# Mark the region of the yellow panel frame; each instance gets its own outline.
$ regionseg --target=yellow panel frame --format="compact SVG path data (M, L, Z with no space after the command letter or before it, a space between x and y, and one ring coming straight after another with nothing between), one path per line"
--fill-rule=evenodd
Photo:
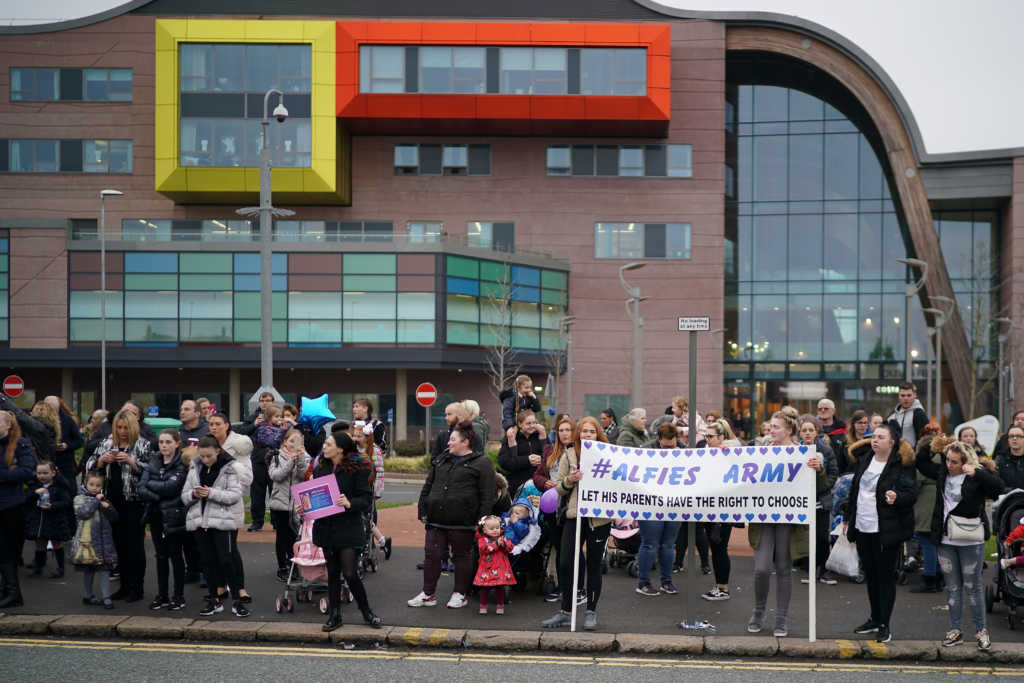
M210 20L180 19L158 19L155 23L156 70L155 77L155 190L178 203L197 204L258 203L259 173L257 168L214 168L180 167L179 162L180 110L178 45L190 42L219 43L310 43L312 47L311 110L311 164L309 168L273 168L274 200L284 204L313 205L351 205L350 135L338 125L335 112L336 24L332 21Z

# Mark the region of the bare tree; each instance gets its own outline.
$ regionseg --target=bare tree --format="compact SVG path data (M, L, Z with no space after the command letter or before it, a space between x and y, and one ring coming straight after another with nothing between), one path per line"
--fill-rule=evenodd
M971 380L966 405L961 406L966 419L974 419L979 411L987 408L987 403L982 403L982 398L996 390L998 375L993 356L996 337L999 331L998 318L1006 312L992 310L991 303L999 288L991 256L986 253L975 253L972 261L970 252L959 255L965 267L960 271L967 274L968 291L958 296L958 309L954 314L961 315L967 332L970 349L970 360Z
M521 365L518 360L518 351L512 344L512 300L513 286L510 269L506 266L501 280L497 282L481 282L481 311L482 323L481 328L482 344L486 349L487 375L490 381L490 389L493 396L500 404L499 395L504 389L512 386L515 377L520 373Z

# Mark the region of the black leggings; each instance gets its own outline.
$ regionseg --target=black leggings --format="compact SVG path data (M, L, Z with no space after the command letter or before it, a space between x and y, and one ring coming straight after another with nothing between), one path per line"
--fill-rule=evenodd
M586 565L587 611L596 610L602 587L601 563L612 524L607 524L592 529L588 519L581 523L580 544L586 543ZM576 525L575 519L566 519L560 542L559 567L559 581L561 593L561 609L565 612L570 612L575 596L573 592L573 560L575 552L574 546Z
M234 539L232 531L209 529L200 529L195 532L195 539L204 563L210 599L219 597L218 587L227 586L231 591L234 599L238 600L240 588L234 566L233 559L233 552L237 550L237 544Z
M731 561L727 551L733 527L729 524L712 523L699 526L704 526L709 546L716 585L728 585L731 571Z
M708 565L709 545L709 540L705 528L707 525L703 523L696 524L695 544L700 560L702 566ZM688 524L685 523L681 525L676 542L676 567L682 567L687 549L687 535Z
M357 572L357 563L358 551L354 548L323 548L326 561L328 577L328 603L331 610L341 609L341 581L343 577L360 610L366 611L370 609L365 588Z
M245 590L245 577L243 561L239 551L237 541L238 533L237 529L230 532L232 537L232 561L237 583L238 590Z
M291 515L290 511L271 510L271 521L276 531L275 542L275 550L278 568L287 568L293 555L293 545L296 540L296 534L291 524Z
M24 525L23 508L20 504L0 511L0 564L15 564L21 551L24 541Z
M864 573L871 613L870 620L878 624L889 625L895 602L896 588L896 574L899 552L899 546L882 546L880 533L866 533L857 531L856 545Z
M143 593L146 568L146 560L144 543L145 533L144 504L140 501L111 500L111 502L118 514L118 520L111 524L121 578L121 588L130 592Z
M183 597L185 564L182 550L185 532L181 532L169 535L165 534L161 519L157 517L152 520L150 527L151 535L155 551L159 595L165 597L169 596L169 569L173 566L174 590L173 597L179 598Z

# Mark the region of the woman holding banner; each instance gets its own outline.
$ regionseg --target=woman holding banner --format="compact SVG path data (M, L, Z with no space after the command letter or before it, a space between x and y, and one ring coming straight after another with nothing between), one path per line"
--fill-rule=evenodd
M917 495L914 467L915 463L913 448L900 441L901 433L898 423L890 421L874 430L871 437L873 457L859 459L848 499L850 524L845 525L848 540L856 543L865 576L871 611L869 619L854 630L858 634L876 633L876 642L891 641L890 620L895 600L896 573L900 544L912 537L914 530L914 505Z
M746 630L751 633L760 633L764 624L771 572L774 566L776 574L776 591L777 605L773 634L776 638L788 636L788 610L792 588L792 560L807 557L809 536L807 527L802 525L782 524L750 524L748 532L749 543L754 550L754 571L755 605ZM786 406L772 415L769 423L771 443L776 446L795 446L799 428L799 414L792 406ZM806 464L817 471L817 488L822 489L825 472L820 459L812 456Z
M561 610L541 623L546 628L557 628L570 625L573 594L573 563L576 545L586 543L586 564L587 604L583 629L592 631L597 629L596 609L602 586L601 562L607 540L611 531L610 519L592 518L582 520L580 527L580 538L576 540L577 494L577 484L582 477L578 455L581 451L581 440L609 442L596 418L587 416L581 419L577 425L574 436L574 448L566 448L553 471L553 479L560 497L558 517L564 516L559 558L559 581L561 593Z

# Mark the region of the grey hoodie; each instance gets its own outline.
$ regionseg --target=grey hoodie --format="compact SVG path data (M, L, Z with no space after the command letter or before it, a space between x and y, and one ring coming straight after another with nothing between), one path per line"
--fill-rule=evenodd
M910 408L904 409L899 404L888 417L886 421L893 420L899 424L902 430L902 438L909 443L912 448L916 448L916 444L924 428L928 423L929 419L920 401L916 398Z

